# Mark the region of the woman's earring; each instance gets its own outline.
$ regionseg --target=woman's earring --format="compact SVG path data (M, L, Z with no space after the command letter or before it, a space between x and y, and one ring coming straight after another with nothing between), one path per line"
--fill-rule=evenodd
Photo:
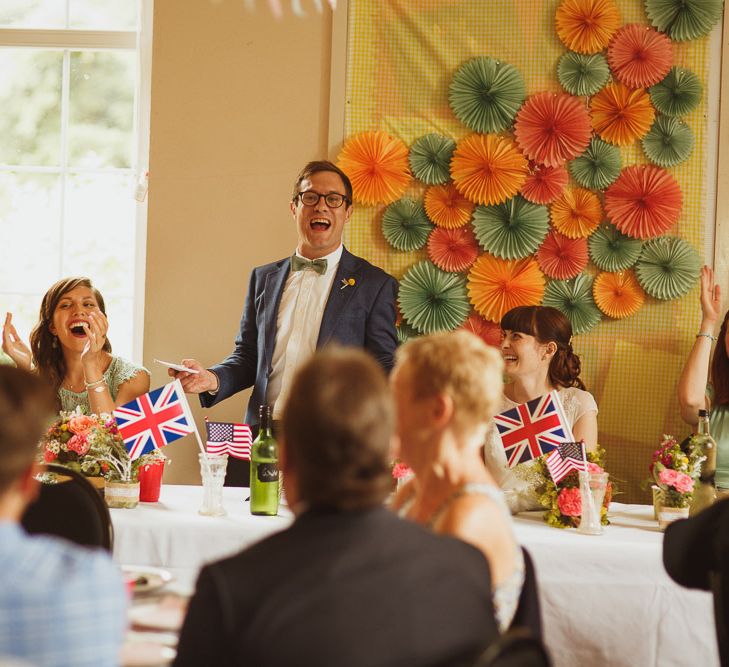
M54 335L53 338L52 342L52 346L53 348L57 348L58 346L58 339L56 335Z

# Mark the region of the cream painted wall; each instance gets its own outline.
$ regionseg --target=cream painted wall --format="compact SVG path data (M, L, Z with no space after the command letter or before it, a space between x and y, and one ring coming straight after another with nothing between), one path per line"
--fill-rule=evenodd
M248 13L240 0L155 0L153 43L150 163L144 329L144 363L152 372L152 387L166 382L166 374L152 359L178 360L190 356L207 365L220 360L231 350L244 302L249 273L253 267L292 253L296 238L288 206L294 177L306 161L327 157L329 92L331 60L331 12L317 13L310 2L303 2L309 16L273 19L266 2L258 2L258 12ZM165 474L165 483L200 483L196 444L191 436L167 448L172 462ZM203 413L216 420L241 420L249 395L247 391L203 412L195 396L189 397L197 423L204 439Z

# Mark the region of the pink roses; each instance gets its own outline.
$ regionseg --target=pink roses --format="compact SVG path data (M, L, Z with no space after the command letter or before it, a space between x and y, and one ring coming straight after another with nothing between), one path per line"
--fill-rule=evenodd
M66 448L70 451L76 452L79 456L83 456L87 454L90 448L90 445L85 435L80 435L78 434L71 437L67 443Z
M96 416L78 415L71 418L68 422L68 429L76 435L85 436L99 423Z
M694 485L694 481L689 475L667 468L660 471L658 477L659 483L664 484L669 487L672 487L680 493L689 493L693 491Z
M559 492L557 500L559 509L563 515L571 517L577 517L581 516L581 500L579 488L575 487L570 488L564 488Z

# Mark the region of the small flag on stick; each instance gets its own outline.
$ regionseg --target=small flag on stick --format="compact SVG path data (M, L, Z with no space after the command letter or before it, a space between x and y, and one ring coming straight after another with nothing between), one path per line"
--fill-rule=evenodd
M559 484L560 481L573 470L584 471L587 469L587 464L584 449L584 441L578 442L566 442L561 444L554 450L546 456L545 462L549 472L555 484Z
M206 427L207 435L206 448L208 454L217 455L228 454L232 457L244 460L250 460L252 437L251 429L247 424L210 421L206 419Z

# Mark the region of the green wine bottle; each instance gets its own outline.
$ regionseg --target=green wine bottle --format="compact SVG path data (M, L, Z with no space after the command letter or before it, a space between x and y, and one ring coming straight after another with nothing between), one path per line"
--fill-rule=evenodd
M709 412L704 409L700 409L699 414L697 433L693 438L705 459L701 464L699 479L695 485L692 501L689 514L693 516L715 502L717 498L717 492L715 482L717 447L716 442L711 435L709 425Z
M271 407L267 405L261 405L259 411L260 423L258 436L252 444L250 466L250 510L252 515L276 515L278 511L280 477L279 472L278 445L272 433Z

